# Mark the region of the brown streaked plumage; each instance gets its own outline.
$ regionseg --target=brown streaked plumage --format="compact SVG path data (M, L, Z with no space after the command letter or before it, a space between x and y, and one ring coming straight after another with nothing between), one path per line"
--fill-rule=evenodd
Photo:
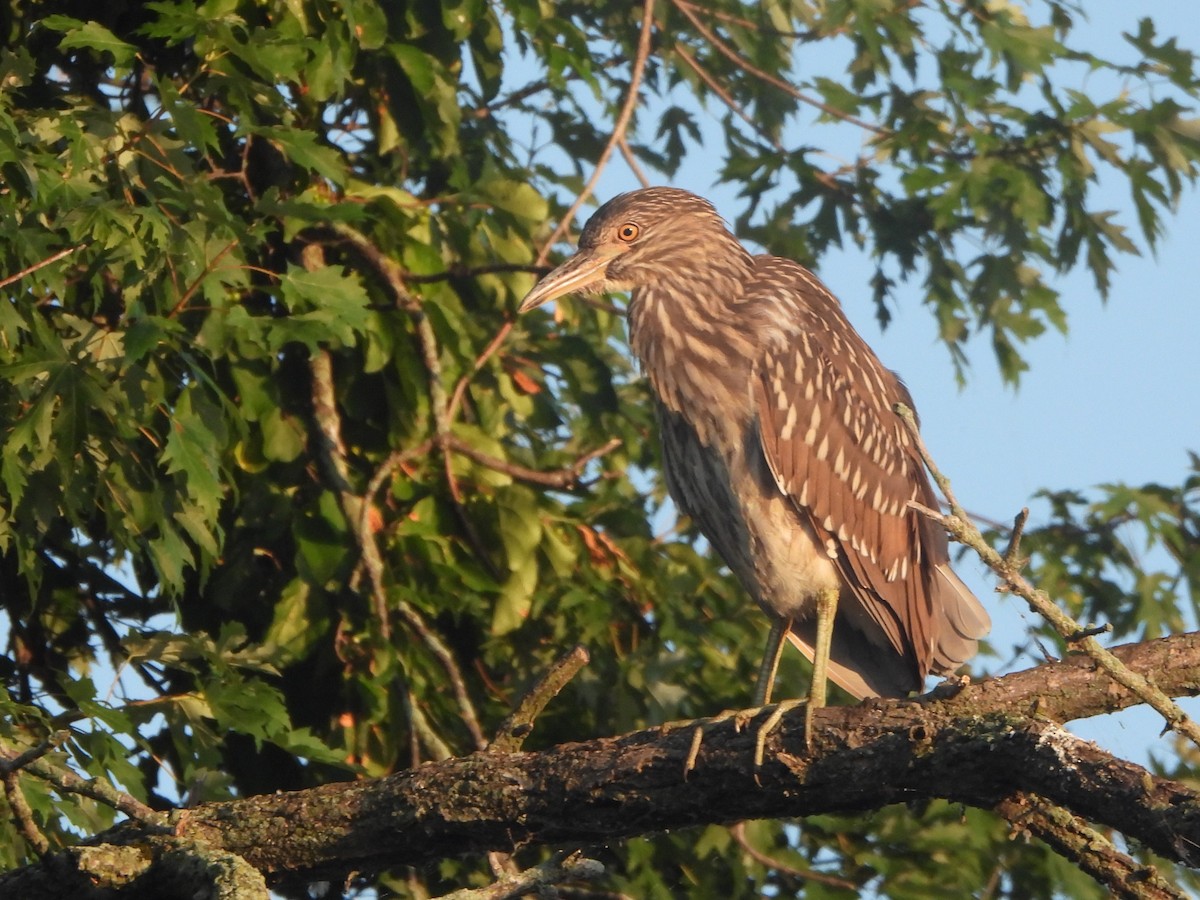
M950 569L946 534L908 507L910 499L932 507L937 503L919 456L893 406L912 402L900 380L883 365L846 319L838 302L813 274L792 261L745 251L708 201L680 189L650 188L618 196L595 212L580 237L578 252L544 278L522 302L522 311L576 291L632 290L628 311L631 342L656 395L667 483L674 500L697 525L774 623L756 699L767 702L784 633L815 663L810 709L823 704L825 674L856 697L899 696L922 688L927 673L949 674L974 654L990 623L980 603Z

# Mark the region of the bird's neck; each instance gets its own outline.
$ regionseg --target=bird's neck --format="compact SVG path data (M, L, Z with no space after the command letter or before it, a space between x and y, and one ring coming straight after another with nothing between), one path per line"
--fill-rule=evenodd
M706 277L657 282L634 289L629 307L630 346L651 383L659 403L672 412L681 414L696 430L701 442L707 445L738 443L750 414L747 392L757 337L745 329L739 307L744 293L745 275L708 272Z

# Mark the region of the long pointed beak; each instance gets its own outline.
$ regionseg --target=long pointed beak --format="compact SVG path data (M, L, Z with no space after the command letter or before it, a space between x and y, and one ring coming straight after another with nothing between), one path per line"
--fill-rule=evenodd
M580 250L546 275L525 297L518 308L518 313L524 313L550 301L571 293L598 289L606 280L606 267L619 252L597 248Z

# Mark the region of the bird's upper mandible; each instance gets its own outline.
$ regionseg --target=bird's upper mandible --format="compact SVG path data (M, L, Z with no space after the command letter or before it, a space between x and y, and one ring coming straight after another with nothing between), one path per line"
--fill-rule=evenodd
M751 256L729 231L710 202L684 190L659 187L621 194L604 204L592 215L580 236L577 252L542 280L524 299L518 311L524 312L570 293L628 290L657 283L686 283L699 295L712 288L702 274L716 264L718 268L734 266L739 276L749 272Z

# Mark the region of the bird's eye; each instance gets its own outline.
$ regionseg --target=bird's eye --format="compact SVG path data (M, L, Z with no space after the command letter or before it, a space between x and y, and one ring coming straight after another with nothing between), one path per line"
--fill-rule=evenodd
M625 223L618 228L617 235L620 240L627 243L634 241L639 236L640 232L639 226L633 223Z

